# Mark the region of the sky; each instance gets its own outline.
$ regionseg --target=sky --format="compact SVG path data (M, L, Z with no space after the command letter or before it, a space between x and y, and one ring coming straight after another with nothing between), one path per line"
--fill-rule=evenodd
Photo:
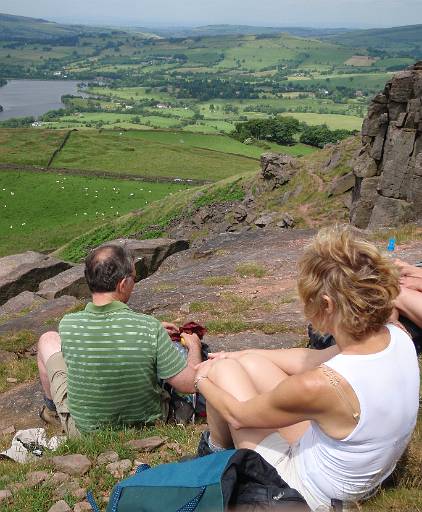
M350 27L355 28L385 27L422 23L422 0L239 0L13 0L0 0L0 12L72 23L121 24L139 26L190 26L212 24L244 24L260 26Z

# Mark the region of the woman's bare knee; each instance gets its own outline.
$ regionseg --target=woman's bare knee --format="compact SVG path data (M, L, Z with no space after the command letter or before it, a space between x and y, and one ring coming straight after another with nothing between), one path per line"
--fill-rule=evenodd
M222 385L223 387L224 381L228 375L232 375L233 371L237 371L241 368L239 362L233 359L220 359L216 360L210 369L208 376L216 385Z

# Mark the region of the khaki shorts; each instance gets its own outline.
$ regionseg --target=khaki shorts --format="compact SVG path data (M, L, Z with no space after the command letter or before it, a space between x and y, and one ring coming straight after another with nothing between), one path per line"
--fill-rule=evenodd
M56 352L46 361L46 367L50 384L50 388L52 399L55 405L64 431L68 437L79 437L80 433L76 427L75 423L69 412L67 394L67 368L61 352Z

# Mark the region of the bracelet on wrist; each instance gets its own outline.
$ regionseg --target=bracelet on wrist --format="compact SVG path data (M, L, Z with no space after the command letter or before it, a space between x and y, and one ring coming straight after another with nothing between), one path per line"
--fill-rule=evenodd
M196 379L195 379L194 383L194 387L197 392L199 392L199 388L198 385L200 381L204 379L208 379L208 377L206 376L200 376Z

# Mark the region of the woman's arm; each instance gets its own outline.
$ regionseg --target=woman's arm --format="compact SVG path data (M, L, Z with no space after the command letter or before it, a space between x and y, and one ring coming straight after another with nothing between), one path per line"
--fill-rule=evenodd
M233 428L279 428L295 424L305 420L314 419L323 411L325 405L321 403L321 390L325 383L321 381L319 371L313 371L306 374L293 376L284 380L271 392L259 395L249 400L241 402L215 384L207 375L209 368L213 363L203 363L197 374L197 387L207 400L224 418Z

